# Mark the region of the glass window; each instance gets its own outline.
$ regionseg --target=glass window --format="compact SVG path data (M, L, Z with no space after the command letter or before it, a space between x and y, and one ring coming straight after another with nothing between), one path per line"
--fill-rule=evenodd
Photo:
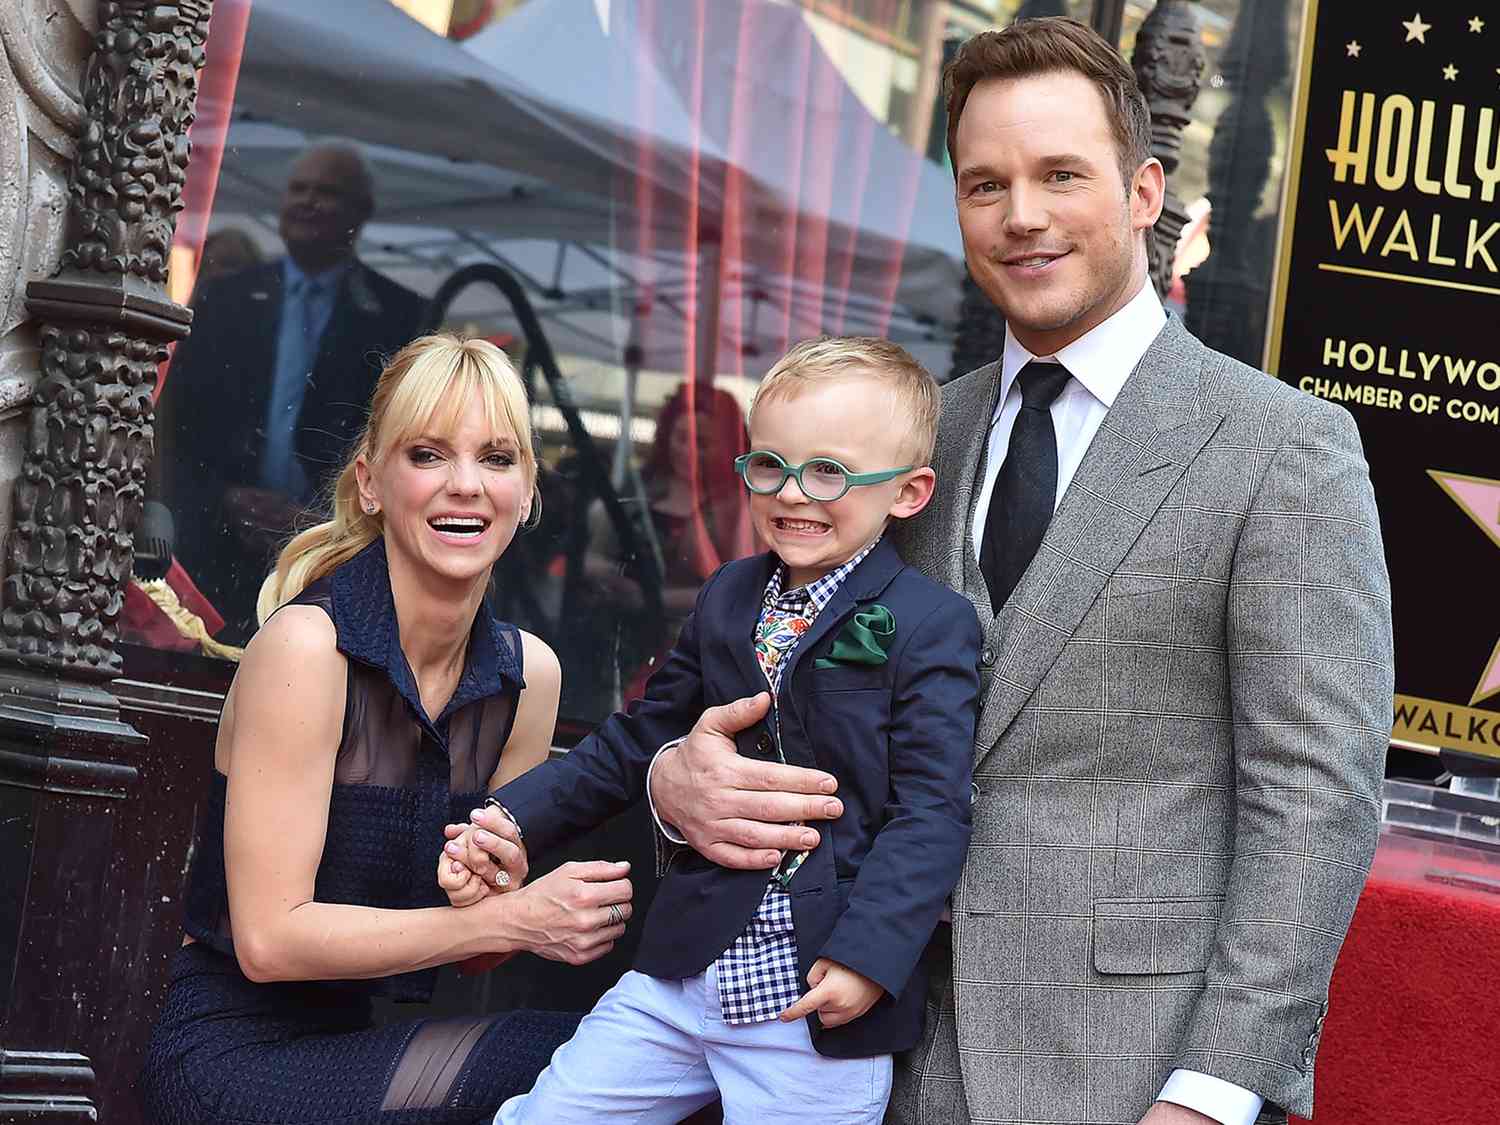
M1292 98L1292 66L1300 33L1303 4L1287 0L1206 0L1175 6L1196 14L1206 58L1201 89L1182 137L1181 161L1168 184L1185 208L1186 222L1177 249L1170 301L1183 316L1189 329L1207 344L1252 365L1261 366L1286 156ZM1133 58L1137 34L1155 4L1128 0L1124 6L1122 52Z
M758 380L791 342L820 333L890 335L938 374L948 370L964 268L935 104L945 36L1011 16L1016 5L880 0L546 0L359 5L253 0L241 52L210 42L210 72L233 89L219 165L194 157L195 191L214 195L202 222L181 224L173 286L195 309L194 333L173 355L160 392L154 515L166 552L143 552L142 577L164 578L220 643L240 644L253 632L255 595L280 542L318 510L358 428L382 357L433 325L484 335L508 348L528 381L543 468L541 525L517 538L494 574L496 612L547 639L564 662L564 716L590 724L638 692L675 637L706 575L756 547L731 461L748 447L744 418ZM143 617L128 634L140 642L199 650L199 641ZM927 158L935 127L940 159Z

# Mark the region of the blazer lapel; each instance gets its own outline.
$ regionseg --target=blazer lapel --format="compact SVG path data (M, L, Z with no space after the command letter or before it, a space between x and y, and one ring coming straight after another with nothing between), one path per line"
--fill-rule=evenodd
M1050 525L1036 557L1006 605L988 628L987 639L1001 655L981 713L975 740L979 761L993 748L1052 667L1110 577L1195 456L1222 422L1224 417L1203 401L1200 388L1203 348L1174 318L1170 320L1125 384L1093 440Z
M882 595L897 573L906 565L889 534L841 585L787 658L788 662L782 673L780 698L791 704L780 712L783 723L793 723L800 727L800 737L790 745L809 745L806 735L806 707L807 685L797 681L798 671L818 648L823 640L842 626L861 604L872 601ZM799 761L789 758L789 763L817 768L811 758ZM784 748L789 744L783 739Z
M369 347L380 324L381 306L366 275L364 265L357 260L352 262L343 277L328 322L320 339L314 366L316 381L329 378L355 380L363 376L372 382L372 377L360 370L363 365L348 363L348 357L359 352L360 347Z
M989 427L999 389L1000 362L996 361L969 373L944 388L942 421L933 463L938 483L932 500L923 512L895 532L906 560L925 575L966 595L975 605L982 627L989 627L993 616L987 591L972 544L972 527L987 454Z
M240 396L243 413L238 420L253 432L263 427L269 406L270 390L274 381L284 290L282 264L278 261L258 268L247 277L247 286L238 292L243 295L243 335L236 341L240 349L236 362L237 369L254 375L233 381Z
M754 652L754 636L763 601L765 589L777 560L769 551L761 556L762 564L759 568L745 568L746 585L733 593L729 599L728 645L734 665L739 672L744 689L742 696L752 696L770 688ZM700 659L706 658L707 653L700 653Z

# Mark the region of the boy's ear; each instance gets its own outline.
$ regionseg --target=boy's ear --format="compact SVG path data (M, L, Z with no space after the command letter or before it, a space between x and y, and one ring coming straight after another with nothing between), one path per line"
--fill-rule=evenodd
M931 500L935 486L935 474L932 468L924 466L911 472L899 489L889 511L891 517L901 519L909 518L921 512Z

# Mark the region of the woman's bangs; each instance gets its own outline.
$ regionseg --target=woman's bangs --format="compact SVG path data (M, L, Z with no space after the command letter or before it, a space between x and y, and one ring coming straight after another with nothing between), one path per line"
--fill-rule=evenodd
M425 356L416 362L396 390L389 407L384 451L422 436L447 437L457 432L470 403L477 399L484 411L486 426L496 443L514 443L523 461L530 465L529 427L525 433L512 420L513 399L521 388L498 372L491 375L471 356L461 354L456 363L443 364L446 370L421 370L436 367L447 357Z

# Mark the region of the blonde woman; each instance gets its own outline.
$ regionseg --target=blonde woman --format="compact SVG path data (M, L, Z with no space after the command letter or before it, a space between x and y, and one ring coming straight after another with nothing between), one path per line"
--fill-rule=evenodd
M486 342L430 335L408 345L388 364L375 389L367 428L337 482L332 519L293 538L261 592L262 629L252 639L220 715L212 793L197 848L187 903L184 947L175 955L166 1005L141 1080L150 1119L158 1125L210 1122L472 1122L527 1088L577 1022L577 1015L534 1012L373 1027L370 998L426 999L439 965L524 951L576 964L602 956L623 931L632 896L624 864L568 864L535 883L458 910L447 905L430 866L448 822L461 821L490 791L546 758L555 719L561 673L553 653L539 640L493 618L481 602L491 569L536 505L536 468L524 389L503 353Z

